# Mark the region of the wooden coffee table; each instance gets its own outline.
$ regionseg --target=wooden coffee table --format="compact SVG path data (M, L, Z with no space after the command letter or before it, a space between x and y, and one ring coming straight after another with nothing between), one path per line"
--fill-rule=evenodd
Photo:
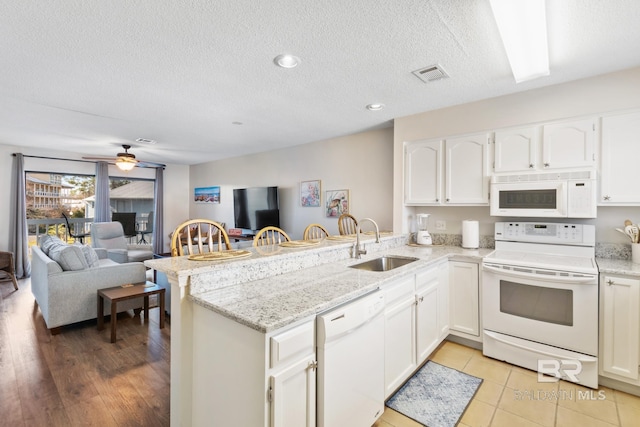
M104 330L104 298L111 302L111 343L116 343L117 303L123 301L135 298L144 297L144 318L146 322L149 318L149 296L157 294L159 297L159 306L160 312L159 329L164 328L165 318L165 288L157 285L151 281L137 283L124 285L116 287L101 289L98 290L97 306L97 316L98 330Z

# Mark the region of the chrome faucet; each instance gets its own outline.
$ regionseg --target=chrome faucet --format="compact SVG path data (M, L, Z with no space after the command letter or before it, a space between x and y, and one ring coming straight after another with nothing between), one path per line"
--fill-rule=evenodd
M362 222L366 221L370 221L375 227L375 233L376 239L375 243L380 243L380 239L379 228L377 224L373 219L369 218L365 218L357 222L356 229L356 241L353 254L356 259L360 259L362 254L366 254L368 252L365 250L360 248L360 229Z

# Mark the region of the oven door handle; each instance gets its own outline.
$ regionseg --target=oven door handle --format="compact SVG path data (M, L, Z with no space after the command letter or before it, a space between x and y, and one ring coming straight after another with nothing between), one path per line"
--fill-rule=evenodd
M516 272L495 267L488 264L483 264L483 269L495 273L513 277L534 279L559 283L577 284L578 283L593 282L598 276L592 275L581 277L566 277L554 275L550 276L534 273Z

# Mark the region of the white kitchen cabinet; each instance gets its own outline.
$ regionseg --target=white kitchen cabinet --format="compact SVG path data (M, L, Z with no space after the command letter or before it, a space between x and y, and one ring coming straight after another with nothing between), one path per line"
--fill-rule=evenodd
M405 203L417 205L422 204L439 204L442 199L441 191L442 183L442 170L443 140L426 140L408 143L405 147Z
M270 338L271 364L275 368L270 377L268 401L270 401L271 419L270 426L275 427L295 427L299 426L312 427L316 425L316 370L317 366L315 350L315 335L314 322L309 322Z
M488 147L489 141L488 135L484 133L453 138L444 141L438 140L419 141L408 143L405 148L405 204L410 205L483 205L488 203L489 191L488 159L489 153Z
M542 154L542 169L572 168L579 167L595 167L596 163L595 155L596 151L596 118L583 119L553 123L543 125Z
M416 367L415 320L416 301L415 296L415 283L414 274L395 281L391 284L384 287L385 303L385 400L409 377Z
M611 205L640 205L640 192L637 187L640 180L640 164L636 155L640 141L640 112L631 112L629 113L602 117L602 145L600 191L600 204Z
M438 318L437 322L439 333L439 342L441 342L449 335L450 321L449 294L449 262L443 262L438 267Z
M270 382L271 420L271 427L297 427L301 426L310 427L315 426L316 415L315 411L316 405L316 367L315 356L309 356L294 363L271 377Z
M639 371L640 367L640 279L620 276L601 274L600 288L600 375L636 385L640 385Z
M438 325L438 270L436 267L416 274L416 338L417 360L418 365L424 362L432 351L436 348L440 341L439 339L440 335Z
M478 264L474 263L457 261L449 261L449 268L450 323L449 328L452 334L474 339L479 338L479 287Z
M531 170L535 169L537 165L539 141L539 126L520 127L519 128L499 130L494 133L494 172L498 173Z
M489 180L488 167L489 161L488 157L490 140L487 134L478 134L449 139L445 140L446 153L445 157L446 161L445 171L446 175L445 184L445 204L487 204L489 200Z

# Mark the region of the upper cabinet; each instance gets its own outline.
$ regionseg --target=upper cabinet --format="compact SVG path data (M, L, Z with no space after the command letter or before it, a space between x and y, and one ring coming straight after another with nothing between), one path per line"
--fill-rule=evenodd
M593 167L596 163L595 155L596 149L596 118L586 119L543 125L542 159L542 168L547 169L582 167Z
M441 193L443 141L439 140L409 142L405 147L405 203L410 204L438 204L442 199Z
M590 118L578 120L497 130L494 135L494 173L507 173L528 171L573 168L596 167L596 119Z
M488 149L489 139L487 134L476 134L444 140L437 140L419 141L408 143L405 147L405 203L409 205L479 205L488 204L489 183L488 164Z
M636 156L640 142L640 112L622 114L602 117L602 145L600 191L600 204L621 205L630 204L637 205L640 201L640 192L637 184L640 180L640 164Z
M500 130L495 132L494 139L494 172L500 173L505 172L514 172L537 168L537 155L539 135L538 127L534 126L520 128Z

